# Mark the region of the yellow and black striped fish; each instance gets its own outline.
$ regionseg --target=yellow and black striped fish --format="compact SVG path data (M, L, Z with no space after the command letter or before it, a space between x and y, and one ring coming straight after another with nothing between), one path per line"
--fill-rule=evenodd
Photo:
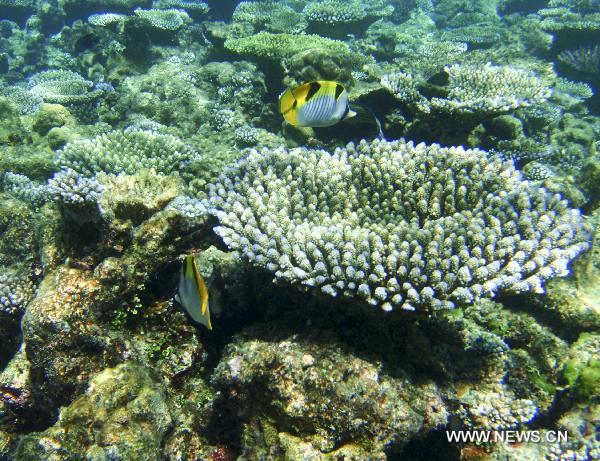
M279 109L286 121L292 125L302 127L325 127L334 125L343 120L356 115L354 111L350 110L348 100L348 93L342 84L330 81L313 81L286 90L279 98Z
M210 315L209 300L209 294L207 286L203 278L198 269L194 255L187 255L182 264L178 289L175 299L193 322L197 324L201 324L212 330Z

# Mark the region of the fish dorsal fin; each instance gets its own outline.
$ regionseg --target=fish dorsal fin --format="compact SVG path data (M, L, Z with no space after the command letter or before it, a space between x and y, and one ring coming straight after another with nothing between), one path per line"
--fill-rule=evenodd
M209 330L212 330L212 327L210 319L209 304L208 305L209 299L208 289L204 280L198 269L195 259L192 256L192 267L194 275L200 296L201 302L201 316L206 319L206 325Z
M345 89L344 86L338 83L336 83L335 93L335 97L336 101L340 99L339 98L343 93Z
M318 93L322 86L320 82L311 82L307 84L309 86L308 91L305 97L304 101L307 102L309 101Z

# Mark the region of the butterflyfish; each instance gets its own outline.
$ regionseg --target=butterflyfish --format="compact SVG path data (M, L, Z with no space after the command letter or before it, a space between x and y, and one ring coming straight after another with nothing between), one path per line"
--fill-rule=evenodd
M331 81L313 81L288 89L282 93L279 99L279 109L285 120L292 125L302 127L326 127L334 125L345 119L355 116L355 112L350 109L348 99L348 93L342 84Z
M182 263L178 288L178 292L175 296L175 300L181 307L192 321L197 324L201 324L212 330L210 315L209 298L209 294L206 282L199 271L194 255L187 255L184 259Z

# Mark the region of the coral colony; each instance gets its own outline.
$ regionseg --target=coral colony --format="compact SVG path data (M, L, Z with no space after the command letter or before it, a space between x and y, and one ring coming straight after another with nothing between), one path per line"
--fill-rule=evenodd
M510 460L583 461L599 459L600 332L600 99L599 1L315 0L200 1L196 0L0 0L0 460L23 461L169 461Z

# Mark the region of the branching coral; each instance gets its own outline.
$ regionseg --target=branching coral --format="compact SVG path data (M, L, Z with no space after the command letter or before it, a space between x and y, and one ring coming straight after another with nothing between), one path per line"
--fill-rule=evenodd
M41 97L28 91L25 89L17 86L5 87L0 85L0 95L5 97L14 105L21 115L29 115L35 113L44 101Z
M532 72L509 66L494 66L489 63L483 66L458 64L444 67L444 70L448 77L448 84L439 88L447 93L444 97L434 97L428 100L421 91L421 86L425 83L422 77L415 77L411 74L400 72L384 75L380 83L400 100L413 107L420 112L428 113L432 110L463 114L493 114L511 111L523 107L529 107L543 102L550 96L551 90L537 77Z
M114 131L89 139L80 139L67 144L63 149L58 152L56 163L61 168L69 168L79 173L89 177L101 172L112 174L126 173L133 174L144 168L153 168L160 174L170 174L176 172L182 172L190 161L198 156L194 151L175 136L148 131L137 130L125 131Z
M20 271L8 270L4 266L0 275L0 312L13 316L22 314L26 306L33 298L35 291L35 285L29 276L18 273Z
M30 180L27 176L11 172L6 172L4 176L4 191L35 207L38 207L44 204L49 198L49 194L45 185L36 183Z
M104 188L95 179L86 177L81 175L75 171L67 168L56 173L48 182L48 190L52 197L61 202L67 204L74 205L93 204L97 203Z
M600 73L600 44L592 47L584 47L573 50L565 50L558 55L558 60L569 67L579 72L592 74L597 77L598 73Z
M155 7L163 9L174 8L185 10L190 12L203 13L207 13L210 9L209 5L205 2L197 0L159 0L154 2L153 3Z
M542 291L543 280L568 273L567 263L589 247L589 236L578 211L569 209L564 200L524 181L511 164L489 159L484 151L379 141L363 142L332 153L307 149L254 151L210 188L210 211L218 217L221 225L215 229L229 247L240 252L246 259L275 273L276 278L319 288L326 294L361 298L386 310L398 307L407 310L434 310L471 302L482 296L529 291Z
M600 13L581 6L586 2L581 2L577 5L569 5L569 0L559 0L550 3L549 8L545 8L538 11L538 14L543 17L541 25L543 29L552 32L558 32L570 30L597 31L600 27Z
M425 113L429 113L431 109L429 101L419 92L418 81L410 74L402 72L396 72L391 74L387 74L383 76L380 82L382 86L392 93L397 99L410 106L415 108L420 112Z

